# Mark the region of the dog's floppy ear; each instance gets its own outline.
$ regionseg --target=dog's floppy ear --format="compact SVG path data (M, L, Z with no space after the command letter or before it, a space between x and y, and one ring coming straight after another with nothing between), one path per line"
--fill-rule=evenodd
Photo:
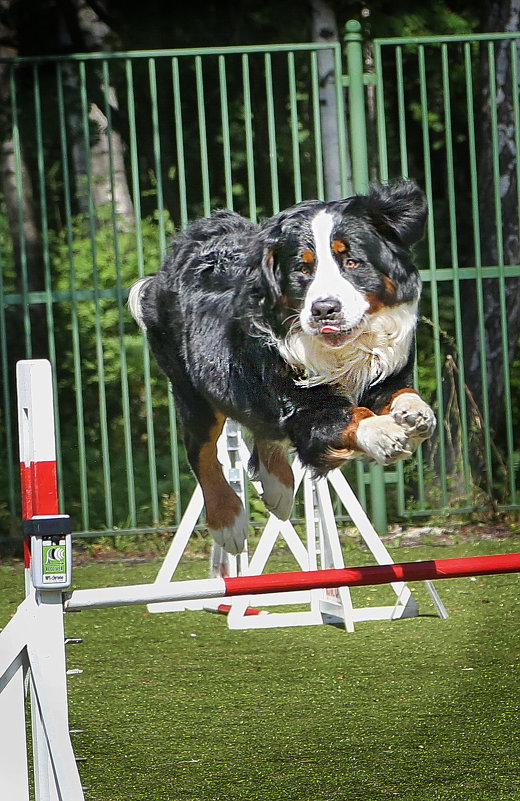
M391 186L387 186L376 184L371 185L368 195L363 196L362 204L371 217L377 228L383 225L394 231L405 245L410 246L422 238L428 211L425 195L415 182L411 180L403 180Z
M280 284L278 278L274 252L272 246L266 246L263 252L261 266L262 275L267 297L274 307L277 305L282 295Z

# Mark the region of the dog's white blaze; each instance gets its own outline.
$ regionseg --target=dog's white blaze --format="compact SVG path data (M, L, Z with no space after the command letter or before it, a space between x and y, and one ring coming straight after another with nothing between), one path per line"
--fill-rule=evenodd
M342 312L345 324L351 328L358 324L370 306L362 294L347 280L342 276L337 263L333 257L331 250L331 239L334 222L333 216L324 211L318 213L312 222L312 226L316 255L316 270L313 280L307 290L304 306L300 314L300 321L304 331L311 333L310 322L312 318L312 304L317 300L332 298L339 300L342 305Z

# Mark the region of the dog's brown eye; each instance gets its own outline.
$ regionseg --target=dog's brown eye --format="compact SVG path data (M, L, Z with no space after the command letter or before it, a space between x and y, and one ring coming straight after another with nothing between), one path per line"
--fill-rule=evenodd
M359 262L354 259L350 258L345 260L345 266L349 268L354 268L358 266Z

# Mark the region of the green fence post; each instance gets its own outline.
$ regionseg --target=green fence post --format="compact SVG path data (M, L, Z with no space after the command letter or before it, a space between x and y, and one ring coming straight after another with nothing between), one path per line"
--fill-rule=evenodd
M345 36L348 76L349 135L351 154L353 189L355 193L367 193L369 186L369 174L363 62L361 24L355 20L349 20L346 25L346 32ZM373 525L380 534L387 531L387 516L384 468L376 464L370 464L371 509Z
M348 76L349 143L350 142L353 190L357 193L367 193L369 185L369 176L366 119L361 24L355 20L349 20L346 25L346 32L345 36Z

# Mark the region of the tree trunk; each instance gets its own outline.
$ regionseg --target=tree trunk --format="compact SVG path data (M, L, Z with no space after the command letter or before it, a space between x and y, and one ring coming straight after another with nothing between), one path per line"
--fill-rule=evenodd
M342 198L342 191L340 177L340 163L339 154L340 146L338 134L336 92L334 78L334 58L332 53L328 51L321 51L318 55L318 62L320 93L320 109L322 142L324 161L325 199L330 200ZM309 0L312 12L312 41L330 43L338 41L338 29L334 13L327 0Z
M122 229L132 229L134 222L134 210L126 176L124 160L124 144L119 132L113 129L108 133L108 120L104 113L96 104L92 103L90 109L89 118L96 126L97 138L91 148L92 191L96 207L105 205L113 201L116 215ZM111 88L110 97L111 108L117 108L117 99L114 92ZM112 178L110 174L110 154L112 158Z
M114 200L116 214L122 230L131 228L134 223L134 210L125 170L124 155L124 145L121 135L113 127L109 132L102 87L100 82L99 104L91 101L88 113L90 136L89 160L92 180L91 184L92 200L96 208L106 205ZM62 44L71 48L79 39L82 49L93 52L101 52L110 50L111 31L105 20L93 8L86 0L66 0L62 5L66 25L62 27ZM86 194L87 181L86 177L87 159L79 99L79 89L78 76L75 65L66 65L66 82L77 98L75 108L70 112L69 121L73 135L72 157L76 182L78 204L81 212L88 212L89 200ZM108 89L108 102L115 117L118 110L117 94L111 85ZM111 168L110 154L112 158L112 172Z
M481 128L478 165L481 247L482 264L486 266L497 265L502 248L504 264L519 264L518 203L516 169L516 148L514 136L514 114L513 99L519 88L512 85L512 70L510 41L496 41L494 62L496 75L496 112L498 132L498 169L499 175L495 175L493 146L491 132L493 110L490 101L490 71L487 56L487 44L483 45L482 64ZM504 354L503 335L500 313L500 287L498 279L489 279L484 282L484 328L487 378L485 387L482 380L476 297L474 282L464 282L462 301L464 332L464 356L466 381L481 410L483 393L487 392L489 399L490 425L496 435L503 429L504 416L505 365L513 362L520 332L520 278L505 280L505 302L507 318L507 348ZM486 4L486 31L518 31L520 0L510 0L504 3L495 0ZM495 187L498 183L501 207L495 205Z
M15 152L11 112L11 66L3 62L0 66L0 186L4 198L18 281L18 290L21 290L22 264L24 265L28 290L41 288L42 264L41 251L41 238L31 177L25 161L23 143L19 142L18 153ZM18 55L15 31L9 24L10 0L0 0L0 57L11 58Z

